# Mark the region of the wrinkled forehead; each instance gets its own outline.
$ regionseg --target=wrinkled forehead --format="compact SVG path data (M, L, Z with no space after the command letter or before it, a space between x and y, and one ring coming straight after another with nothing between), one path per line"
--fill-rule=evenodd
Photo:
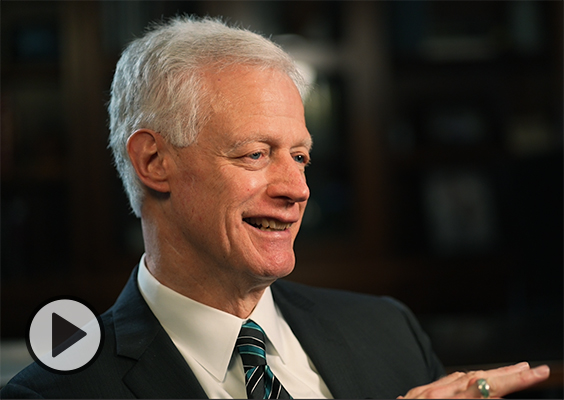
M301 143L311 143L311 138L305 124L304 110L301 97L292 79L279 70L244 66L238 66L227 69L206 71L205 76L206 89L210 95L208 104L210 112L203 134L225 135L236 136L238 140L245 141L248 134L257 137L274 137L279 136L292 137Z

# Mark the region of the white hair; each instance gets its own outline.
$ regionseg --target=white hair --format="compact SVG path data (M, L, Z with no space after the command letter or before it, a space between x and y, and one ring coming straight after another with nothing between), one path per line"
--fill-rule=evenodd
M204 67L221 69L234 65L248 65L264 69L272 68L287 74L294 82L303 100L307 94L308 86L291 57L273 42L257 34L242 28L228 26L220 19L179 16L167 22L152 25L145 35L131 42L123 52L117 64L111 88L111 97L108 108L110 123L109 146L112 150L116 167L122 180L134 214L140 218L142 204L146 191L130 161L126 148L128 137L137 130L143 128L159 132L167 142L178 147L184 147L194 143L198 134L210 117L208 104L211 94L206 92L203 82L202 74Z

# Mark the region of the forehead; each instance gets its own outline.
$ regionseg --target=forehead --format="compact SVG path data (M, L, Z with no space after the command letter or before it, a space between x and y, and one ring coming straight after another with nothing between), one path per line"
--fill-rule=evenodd
M282 102L287 106L303 109L303 104L297 88L289 76L282 72L273 68L263 68L245 65L235 65L222 69L212 68L204 70L203 75L206 88L210 94L210 101L213 111L218 112L225 108L240 106L242 102L262 103L264 105L274 102L278 108Z
M256 67L239 65L220 70L211 69L204 72L204 81L209 94L210 119L204 130L215 135L227 135L236 141L247 140L249 135L266 137L272 135L278 135L301 136L300 140L305 141L310 140L305 124L304 110L301 97L293 81L284 73L274 69L261 69Z

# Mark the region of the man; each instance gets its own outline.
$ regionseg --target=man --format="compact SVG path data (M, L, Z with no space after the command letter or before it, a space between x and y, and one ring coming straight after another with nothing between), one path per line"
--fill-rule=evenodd
M101 354L88 369L69 375L52 374L33 364L18 375L4 388L3 397L205 398L308 397L364 398L501 396L529 386L548 377L547 367L532 369L525 363L487 372L458 373L442 378L443 369L411 312L394 300L308 287L280 281L295 268L293 246L310 192L304 178L312 143L305 124L302 100L308 89L290 58L272 42L247 31L230 28L217 20L178 18L156 28L128 46L117 66L109 109L111 130L110 144L134 213L141 218L146 252L114 306L102 316L106 340Z

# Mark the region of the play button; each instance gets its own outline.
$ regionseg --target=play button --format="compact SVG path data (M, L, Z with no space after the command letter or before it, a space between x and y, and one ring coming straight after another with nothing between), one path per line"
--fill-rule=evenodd
M88 334L82 330L55 313L52 313L52 356L56 357L64 351L86 336Z
M92 363L100 351L103 338L102 326L97 315L92 308L77 298L64 297L51 300L39 308L31 320L26 338L29 352L38 364L52 372L65 373L72 373L83 369Z

